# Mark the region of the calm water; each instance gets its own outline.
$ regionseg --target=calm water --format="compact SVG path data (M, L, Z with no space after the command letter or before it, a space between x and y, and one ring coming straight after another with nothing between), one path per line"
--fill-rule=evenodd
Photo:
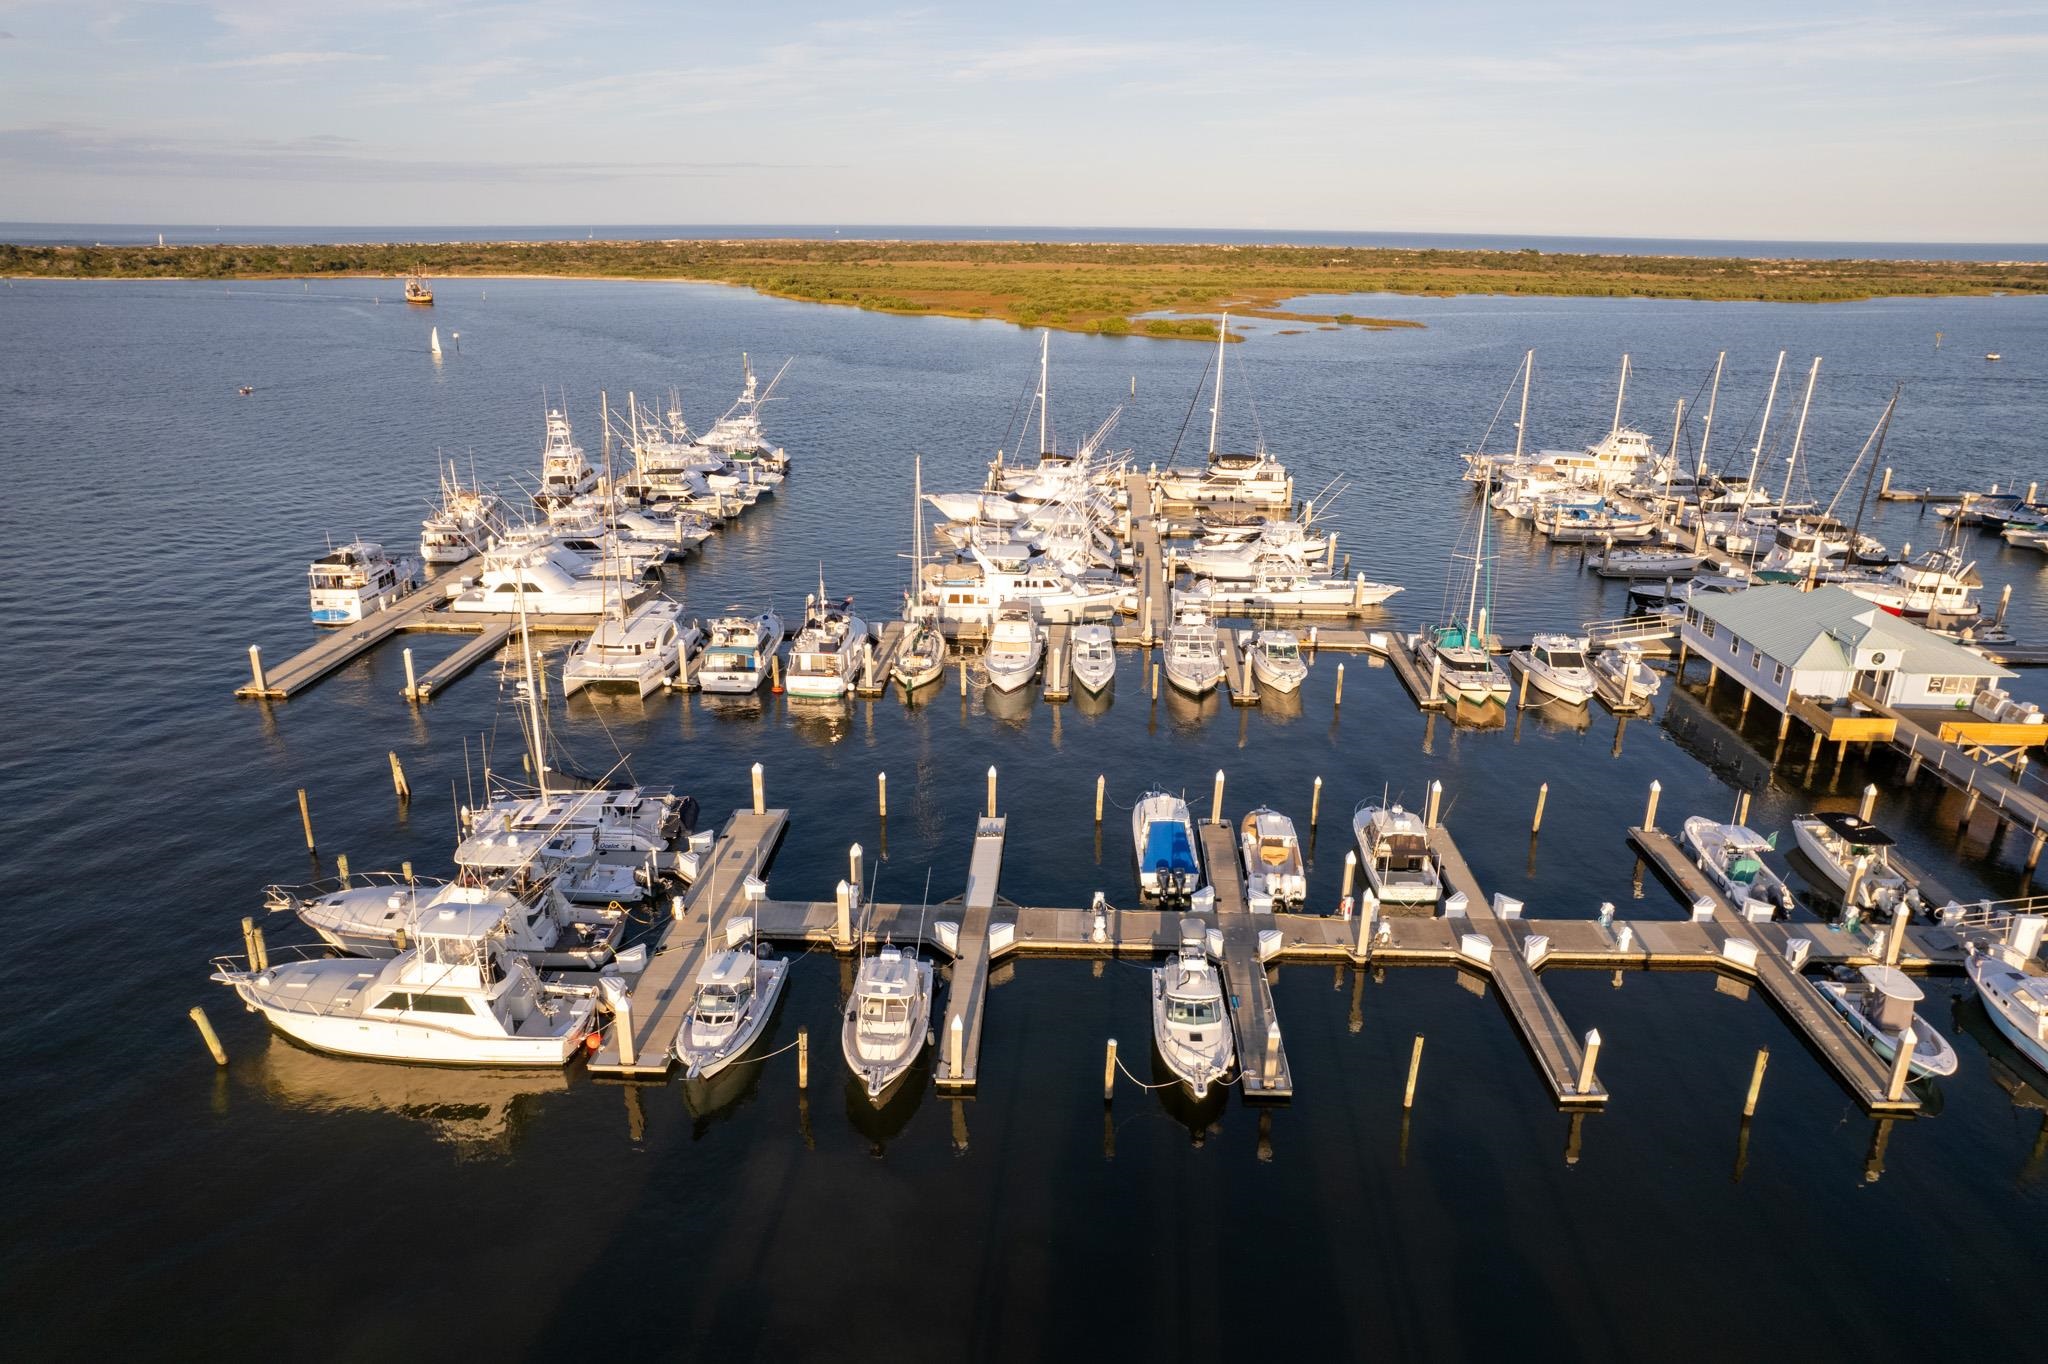
M1266 1347L1453 1357L1497 1349L1603 1359L1669 1354L1674 1320L1701 1349L1746 1356L1981 1349L2029 1352L2048 1178L2047 1083L2001 1046L1957 980L1930 980L1931 1011L1963 1052L1935 1115L1879 1131L1764 1002L1699 973L1547 975L1572 1026L1601 1028L1611 1109L1574 1125L1554 1110L1502 1010L1453 970L1283 968L1276 988L1299 1094L1285 1109L1188 1108L1124 1085L1106 1113L1097 1089L1105 1036L1145 1074L1146 976L1136 964L1027 960L997 971L977 1098L956 1104L916 1086L880 1114L850 1093L831 1042L846 966L822 955L798 963L770 1045L807 1025L820 1044L807 1101L784 1054L706 1094L558 1076L473 1076L328 1060L275 1041L204 976L268 881L310 877L292 792L309 787L323 859L445 870L468 743L516 735L487 667L414 711L392 647L283 705L233 701L252 640L276 661L306 642L303 566L329 535L412 539L440 450L506 482L533 465L545 385L596 445L598 394L679 392L700 425L729 401L744 347L763 369L797 355L769 425L800 462L781 499L726 532L670 583L693 613L769 598L793 608L816 573L884 615L905 581L912 452L933 487L973 483L1034 375L1037 337L1000 324L880 317L699 286L446 280L431 317L377 299L377 285L16 284L0 290L0 431L15 484L0 513L0 603L13 645L0 685L14 740L0 757L0 817L18 945L5 964L9 1193L0 1216L0 1293L18 1354L211 1353L252 1324L302 1357L633 1347L694 1355L1035 1356L1075 1347L1209 1358ZM770 881L782 896L824 895L859 840L893 900L959 891L986 767L998 765L1011 829L1003 891L1022 903L1133 902L1127 815L1091 828L1096 773L1125 808L1149 781L1200 793L1223 767L1233 811L1265 800L1305 821L1313 776L1327 783L1311 898L1334 903L1353 802L1445 782L1449 817L1481 881L1551 915L1679 916L1653 875L1638 891L1622 833L1657 777L1666 818L1726 811L1742 787L1763 827L1878 781L1882 820L1966 894L2017 894L2024 847L1957 840L1955 800L1897 787L1898 764L1770 762L1770 727L1678 695L1652 719L1528 712L1485 734L1425 721L1387 671L1352 661L1339 714L1327 657L1294 708L1149 703L1131 658L1107 708L940 696L807 713L779 699L578 700L555 725L586 766L623 749L640 778L676 783L717 813L744 802L751 761L795 819ZM1895 380L1907 386L1886 456L1907 483L2048 477L2041 463L2048 300L1983 299L1806 307L1553 300L1345 299L1348 309L1422 319L1423 331L1257 333L1230 353L1233 444L1262 433L1309 487L1349 479L1332 516L1357 569L1406 585L1387 618L1432 619L1467 505L1454 458L1486 429L1526 345L1539 348L1532 439L1575 446L1606 429L1619 353L1635 355L1629 414L1656 433L1728 350L1714 450L1747 452L1775 351L1827 355L1807 437L1819 499L1828 500ZM1055 425L1070 441L1127 400L1115 443L1165 462L1209 356L1197 345L1054 336ZM1497 594L1506 630L1621 614L1623 592L1511 530ZM2016 584L2015 623L2042 638L2042 557L1982 543L1986 578ZM1936 523L1901 505L1872 514L1885 538L1931 543ZM1760 1112L1744 1139L1738 1109L1756 1048L1773 1051ZM234 1059L217 1073L183 1014L208 1005ZM1413 1035L1429 1037L1416 1112L1404 1126L1399 1093ZM385 751L401 754L418 798L394 807ZM1536 784L1552 785L1541 841L1525 835ZM438 366L424 353L429 324L462 340ZM876 771L890 772L892 819L873 817ZM422 667L455 642L417 639Z
M149 245L160 235L170 244L346 244L391 242L540 241L588 237L604 240L745 239L851 239L913 241L1001 241L1259 245L1264 244L1464 250L1537 250L1549 253L1635 254L1710 257L1825 259L2048 260L2048 246L2026 243L1983 243L1751 240L1278 229L1079 227L1028 225L914 225L884 224L510 225L230 226L0 222L0 241L29 244Z

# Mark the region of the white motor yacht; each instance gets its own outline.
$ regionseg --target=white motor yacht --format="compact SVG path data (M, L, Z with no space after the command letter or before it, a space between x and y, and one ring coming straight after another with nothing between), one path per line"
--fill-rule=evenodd
M1185 608L1179 612L1175 621L1168 629L1165 637L1163 665L1169 684L1184 694L1198 698L1212 693L1225 677L1218 631L1206 613L1196 608Z
M1904 972L1893 966L1877 964L1863 966L1854 981L1822 981L1816 986L1824 999L1843 1015L1857 1033L1881 1057L1889 1061L1896 1057L1905 1030L1910 1027L1916 1043L1907 1069L1916 1078L1948 1076L1957 1071L1958 1057L1951 1043L1926 1020L1916 1014L1915 1007L1926 995Z
M1072 627L1069 634L1069 646L1072 652L1071 670L1074 681L1090 693L1099 694L1111 686L1115 680L1116 660L1112 627L1100 624L1084 624Z
M1973 619L1982 612L1977 596L1983 583L1974 563L1964 563L1957 551L1941 549L1915 556L1910 562L1893 563L1875 577L1853 577L1846 574L1832 578L1838 585L1898 616L1922 619L1934 614L1948 620Z
M1366 804L1354 812L1353 826L1361 867L1374 896L1385 905L1434 905L1442 894L1441 872L1428 846L1427 831L1420 817L1399 805L1381 806Z
M1296 692L1306 678L1308 666L1301 653L1299 637L1293 630L1271 629L1259 631L1252 639L1248 651L1254 675L1260 686L1284 694Z
M1262 806L1244 815L1240 825L1240 848L1245 874L1245 890L1248 898L1265 897L1274 907L1300 905L1306 898L1306 878L1299 840L1291 818Z
M680 623L680 604L664 599L649 600L629 613L617 610L602 618L591 635L571 646L561 672L561 687L565 698L586 687L626 686L644 698L678 675L682 659L697 650L703 637L698 625Z
M1843 812L1798 815L1791 823L1797 847L1850 906L1866 912L1875 911L1887 914L1908 895L1908 880L1888 862L1893 838L1857 816Z
M554 560L540 556L517 555L500 558L494 555L492 561L477 577L475 585L455 593L449 600L449 610L465 612L513 613L522 611L551 616L602 616L622 600L629 606L636 605L646 590L612 584L604 580L574 576Z
M2048 1073L2048 976L2034 975L2024 969L2028 958L2002 943L1986 948L1972 940L1966 971L1995 1027L2037 1068Z
M674 1055L689 1080L705 1079L728 1067L755 1043L772 1015L790 965L785 959L763 957L752 941L753 919L740 919L727 925L727 949L709 954L697 977L695 996L674 1044Z
M1234 1060L1234 1034L1226 1012L1221 975L1206 954L1206 926L1199 918L1181 920L1181 943L1173 959L1152 971L1153 1035L1162 1061L1198 1103L1226 1079Z
M1587 663L1588 640L1584 637L1555 633L1537 633L1528 649L1512 651L1511 658L1538 691L1572 705L1584 704L1594 693L1594 679Z
M869 633L867 623L851 611L851 597L837 603L826 600L822 576L817 594L807 595L805 622L790 644L790 663L784 687L792 697L836 699L849 695L861 668Z
M989 627L1002 607L1016 603L1030 603L1040 621L1047 623L1075 623L1090 618L1104 619L1115 613L1124 587L1113 573L1073 573L1029 549L972 542L966 546L972 562L925 565L922 574L921 601L936 608L943 621Z
M879 1103L911 1066L924 1045L930 1026L933 986L932 964L894 946L885 946L860 962L844 1017L842 1044L847 1062L872 1102Z
M1003 607L998 613L989 637L984 663L990 685L1001 691L1014 691L1028 685L1037 672L1043 657L1045 632L1027 603Z
M1662 677L1646 662L1640 644L1630 641L1610 645L1593 656L1590 668L1596 690L1611 704L1626 710L1645 703L1659 693Z
M1795 901L1782 879L1763 862L1763 854L1775 850L1775 842L1742 825L1724 824L1705 816L1691 816L1685 821L1684 836L1700 867L1733 903L1737 912L1749 917L1770 918L1781 909L1790 912Z
M356 540L332 549L309 566L309 603L312 622L323 625L340 625L356 622L394 604L420 585L420 567L415 559L393 560L379 543Z
M570 904L550 863L530 861L485 874L466 866L455 882L410 879L396 873L356 872L345 882L325 882L305 887L268 887L264 895L267 910L294 913L328 944L351 955L385 958L405 948L411 924L423 913L471 905L496 905L505 913L505 946L543 969L597 969L611 959L624 926L623 913L602 914Z
M756 691L770 673L770 661L783 641L783 623L771 610L754 615L741 614L738 608L728 608L729 613L710 622L708 642L696 673L699 689L707 693L746 694Z
M1194 835L1194 826L1185 800L1154 788L1138 801L1133 811L1133 831L1140 889L1147 896L1168 901L1190 902L1196 895L1202 879Z
M212 979L230 986L252 1011L261 1013L277 1030L317 1050L384 1060L494 1066L563 1066L574 1054L591 1028L598 1002L589 988L544 986L530 962L505 948L505 910L495 903L436 908L417 917L409 929L410 946L385 961L320 957L254 967L235 959L218 959Z

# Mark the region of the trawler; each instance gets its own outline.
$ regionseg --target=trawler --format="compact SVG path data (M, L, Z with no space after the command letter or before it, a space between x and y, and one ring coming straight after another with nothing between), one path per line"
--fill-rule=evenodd
M420 586L420 567L415 559L393 560L379 543L356 540L332 549L309 565L309 605L312 622L322 625L342 625L360 621L367 616L390 606Z
M709 640L696 675L699 688L706 693L747 694L756 691L769 674L770 663L783 638L782 620L770 610L753 615L741 614L738 608L728 608L729 613L709 623Z
M867 623L851 611L851 597L835 604L827 599L821 572L817 594L807 595L805 622L790 644L790 664L786 679L786 691L793 697L837 699L849 694L862 663L862 651L870 638Z

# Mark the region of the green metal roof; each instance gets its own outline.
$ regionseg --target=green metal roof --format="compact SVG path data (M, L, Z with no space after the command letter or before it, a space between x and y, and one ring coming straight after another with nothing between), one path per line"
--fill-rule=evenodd
M1899 672L1915 675L2008 677L2016 675L1957 643L1900 618L1842 588L1826 585L1807 592L1792 583L1748 588L1740 592L1698 596L1690 603L1697 613L1775 661L1799 670L1852 670L1855 649L1878 646L1897 653Z

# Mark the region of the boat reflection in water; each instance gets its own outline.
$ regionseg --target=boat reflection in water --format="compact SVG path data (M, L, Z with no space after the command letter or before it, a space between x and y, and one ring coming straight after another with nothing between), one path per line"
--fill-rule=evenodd
M785 699L787 713L793 730L799 738L811 743L829 747L845 739L852 729L852 704L845 699L790 697Z
M1155 1040L1149 1049L1151 1063L1149 1083L1155 1086L1154 1094L1168 1117L1187 1130L1192 1146L1201 1147L1217 1129L1237 1078L1237 1071L1234 1065L1226 1081L1211 1084L1201 1099L1193 1099L1185 1084L1166 1063Z
M989 717L1010 728L1020 731L1027 729L1038 699L1039 685L1035 680L1027 685L1008 691L992 686L981 687L979 694L983 709Z
M923 1102L930 1074L927 1047L926 1054L913 1063L907 1073L884 1093L879 1103L870 1098L865 1082L848 1071L842 1089L846 1114L850 1125L870 1142L870 1154L878 1157L884 1154L889 1144L902 1134Z
M1090 718L1096 718L1108 714L1115 697L1115 686L1108 687L1098 692L1093 692L1077 684L1070 686L1069 702L1077 715Z
M1159 701L1169 722L1177 729L1193 731L1215 717L1226 705L1221 688L1214 688L1199 697L1192 697L1175 688L1162 685Z
M706 1078L682 1080L681 1087L685 1106L692 1118L692 1140L701 1140L724 1122L737 1115L753 1098L758 1089L763 1069L758 1056L749 1054ZM772 1020L754 1047L763 1053L775 1050L773 1033L775 1025Z
M510 1157L519 1133L542 1097L569 1090L568 1074L562 1068L493 1069L415 1065L348 1059L311 1051L273 1033L253 1070L262 1091L280 1106L312 1113L386 1113L424 1123L465 1160Z

